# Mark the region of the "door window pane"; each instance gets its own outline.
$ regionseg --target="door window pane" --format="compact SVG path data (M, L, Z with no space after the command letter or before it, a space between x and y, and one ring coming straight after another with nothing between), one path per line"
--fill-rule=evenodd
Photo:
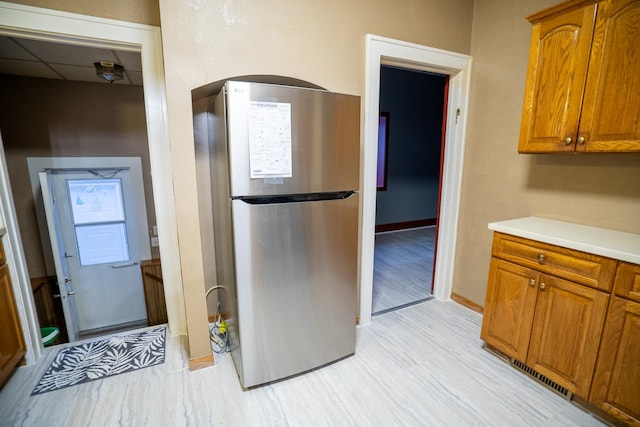
M106 222L125 221L124 208L122 194L122 185L120 179L88 179L86 180L68 180L67 182L73 215L73 221L76 225L80 224Z
M78 246L78 251L80 259L80 264L84 266L105 263L127 261L130 259L125 224L123 223L117 223L113 224L89 225L77 225L75 229Z

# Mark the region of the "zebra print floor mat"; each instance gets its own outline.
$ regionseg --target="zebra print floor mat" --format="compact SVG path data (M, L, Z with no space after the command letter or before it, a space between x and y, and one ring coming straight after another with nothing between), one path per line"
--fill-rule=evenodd
M125 335L119 335L100 340L88 342L61 349L56 356L33 391L31 396L52 391L75 385L164 363L165 359L165 349L166 327L163 327Z

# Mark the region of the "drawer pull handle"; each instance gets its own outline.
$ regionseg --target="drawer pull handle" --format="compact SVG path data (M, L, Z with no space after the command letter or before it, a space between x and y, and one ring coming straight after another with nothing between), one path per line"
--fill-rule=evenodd
M535 287L536 283L536 280L534 279L530 279L529 281L529 285L533 287Z
M537 258L538 262L542 264L543 262L544 264L545 258L544 254L538 254Z
M544 290L546 288L546 284L542 282L539 285L539 289L542 290Z

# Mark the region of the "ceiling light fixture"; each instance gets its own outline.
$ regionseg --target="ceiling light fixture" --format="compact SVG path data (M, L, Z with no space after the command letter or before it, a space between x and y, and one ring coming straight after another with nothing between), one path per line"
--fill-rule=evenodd
M122 65L111 62L105 61L99 61L94 63L96 70L97 76L112 83L118 80L122 80L123 78L124 67Z

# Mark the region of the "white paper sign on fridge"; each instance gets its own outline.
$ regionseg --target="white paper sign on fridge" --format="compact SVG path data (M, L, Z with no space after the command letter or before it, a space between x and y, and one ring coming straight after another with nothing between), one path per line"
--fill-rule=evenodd
M292 149L291 126L291 104L287 103L251 101L249 108L249 150L251 178L292 177Z

